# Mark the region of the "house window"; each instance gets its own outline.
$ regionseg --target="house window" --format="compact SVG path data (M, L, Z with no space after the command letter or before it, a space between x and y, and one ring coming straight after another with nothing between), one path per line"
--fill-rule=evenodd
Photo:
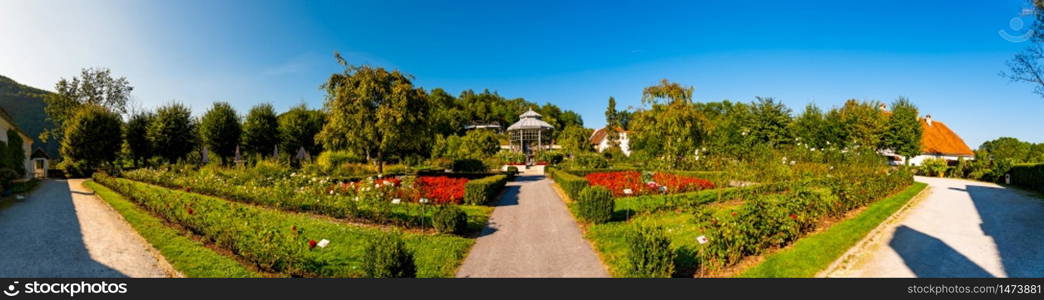
M35 161L36 169L44 169L44 161L42 160L37 160Z

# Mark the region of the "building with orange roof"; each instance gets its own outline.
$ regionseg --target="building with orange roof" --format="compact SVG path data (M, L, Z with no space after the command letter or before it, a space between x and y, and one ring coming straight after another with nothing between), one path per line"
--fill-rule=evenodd
M920 165L925 159L934 158L942 158L949 162L954 163L960 159L970 160L974 159L974 153L970 147L963 141L963 139L942 122L937 121L932 119L931 114L919 119L923 130L921 141L921 154L914 157L910 158L910 165ZM889 151L882 151L882 153L888 157L891 164L896 165L900 165L905 164L904 158Z
M602 152L610 147L610 142L608 138L608 128L602 128L594 131L589 139L591 144L597 152ZM629 132L619 127L615 128L619 136L618 142L621 150L624 154L628 156L630 155L629 144L629 140L627 136Z

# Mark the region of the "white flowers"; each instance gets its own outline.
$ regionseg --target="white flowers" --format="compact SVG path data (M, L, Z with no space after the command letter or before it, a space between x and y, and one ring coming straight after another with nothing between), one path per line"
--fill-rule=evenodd
M321 239L316 245L321 248L325 248L328 244L329 246L330 241L326 239Z
M704 244L708 242L709 241L707 237L704 235L700 235L702 236L698 236L696 239L699 244Z
M633 194L633 190L629 188L627 188L623 190L624 194L629 195Z
M668 187L666 186L660 186L660 188L659 188L661 192L666 193L668 189Z
M420 203L425 204L429 203L430 202L429 199L425 198L420 198L419 201Z
M395 199L392 199L391 203L394 204L399 204L401 203L401 199L397 198L393 198Z

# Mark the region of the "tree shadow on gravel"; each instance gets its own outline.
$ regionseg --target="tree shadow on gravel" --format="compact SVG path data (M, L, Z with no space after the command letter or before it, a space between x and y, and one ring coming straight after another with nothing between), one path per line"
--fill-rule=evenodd
M904 225L898 227L889 243L890 247L901 257L908 268L915 273L917 277L994 277L974 262L939 239Z

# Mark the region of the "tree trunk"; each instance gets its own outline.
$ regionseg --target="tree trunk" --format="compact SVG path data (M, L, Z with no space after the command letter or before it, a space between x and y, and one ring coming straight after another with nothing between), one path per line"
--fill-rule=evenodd
M384 164L383 157L383 151L378 150L377 153L377 158L376 158L378 166L378 176L383 176L383 168Z

